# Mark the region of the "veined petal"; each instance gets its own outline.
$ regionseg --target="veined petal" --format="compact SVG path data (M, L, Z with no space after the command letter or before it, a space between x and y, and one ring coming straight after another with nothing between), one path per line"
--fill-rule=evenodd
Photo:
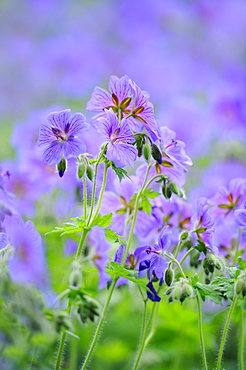
M49 145L53 140L54 142L55 136L51 128L48 124L42 124L40 129L39 136L37 144L39 146Z
M59 163L62 157L63 153L63 143L59 141L53 141L44 151L42 155L41 159L44 163L48 163L50 165L55 165Z
M118 167L123 167L128 163L132 166L137 157L137 152L136 148L129 144L122 143L118 143L114 144L109 143L107 150L106 156L109 160L114 162L117 168Z
M68 132L69 136L78 136L82 132L89 129L89 124L86 123L86 119L84 115L80 113L76 113L72 115L69 121L70 125L69 130Z
M130 83L130 81L128 76L124 76L120 78L119 78L116 76L112 75L109 80L109 84L108 86L111 93L116 95L119 101L119 103L123 101L125 99L132 96L133 92L133 89Z
M105 108L109 107L114 105L112 100L112 96L104 89L97 86L98 87L95 87L90 100L88 102L86 106L86 109L93 112L99 112Z
M58 112L53 112L48 115L47 120L49 124L49 126L54 127L58 129L63 132L64 132L66 125L69 123L71 110L69 109Z
M81 154L85 153L86 149L86 147L84 143L78 139L74 138L69 138L68 140L63 143L63 153L66 159L70 158L71 157L76 157L80 154Z

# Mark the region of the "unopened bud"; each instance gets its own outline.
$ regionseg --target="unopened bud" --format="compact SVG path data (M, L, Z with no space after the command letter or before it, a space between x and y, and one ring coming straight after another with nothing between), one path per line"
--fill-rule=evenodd
M180 240L183 241L187 239L189 235L189 233L187 232L182 232L184 233L180 234Z
M171 191L177 195L179 195L179 190L178 186L174 183L170 183L170 187Z
M180 285L178 285L174 288L173 293L173 299L175 300L179 300L180 298L181 292L182 294L182 289Z
M238 279L236 282L235 287L235 291L237 295L240 295L241 294L243 290L244 282L242 279Z
M89 180L92 181L93 179L93 174L94 176L93 169L89 164L86 169L86 174Z
M151 143L151 150L152 156L160 165L162 162L162 155L160 150L156 144Z
M84 175L86 168L86 167L85 163L79 163L77 170L77 175L80 180Z
M164 196L166 199L170 199L172 195L172 192L169 186L170 185L163 184L162 188L162 192Z
M60 177L64 177L63 176L66 170L67 166L67 162L65 158L63 156L61 160L57 165L57 169Z
M169 267L165 270L164 277L165 283L169 286L171 285L173 281L174 273L171 267Z
M81 270L77 269L76 269L72 271L69 278L69 281L71 289L77 289L81 287L82 279L82 275Z
M150 160L151 154L151 148L149 144L147 143L145 143L143 147L143 155L147 162Z

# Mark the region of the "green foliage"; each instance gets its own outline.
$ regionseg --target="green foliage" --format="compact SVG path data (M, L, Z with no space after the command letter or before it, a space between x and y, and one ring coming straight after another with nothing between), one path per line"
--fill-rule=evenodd
M113 214L111 213L101 216L103 215L98 214L94 220L90 225L91 227L94 226L99 226L103 228L105 228L112 224L112 220Z
M121 243L123 242L124 237L119 235L111 229L110 228L106 228L104 229L106 238L110 241Z
M137 279L138 273L137 271L131 270L126 269L122 267L122 266L115 262L111 262L109 266L110 267L106 269L107 272L113 279L121 277L125 278L130 281L131 281L139 286L139 287L144 288L144 289L149 291L149 290L146 286L146 282L140 279Z
M129 177L126 170L122 168L118 167L115 166L113 162L111 166L115 173L119 179L121 181L124 177L128 177L129 179Z

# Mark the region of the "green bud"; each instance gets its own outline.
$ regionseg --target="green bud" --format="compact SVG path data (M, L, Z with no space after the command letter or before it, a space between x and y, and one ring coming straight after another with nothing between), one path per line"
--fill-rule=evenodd
M172 284L174 276L174 273L172 269L170 268L172 267L168 267L165 271L164 276L165 283L169 286Z
M92 167L88 165L86 169L86 174L89 180L92 181L93 179L94 171L93 173L93 168Z
M57 332L60 332L62 330L73 330L72 327L72 325L69 318L69 314L66 312L61 312L63 311L59 312L54 316L55 320L55 323Z
M201 227L197 229L194 231L198 234L204 233L207 229L206 227Z
M244 281L242 289L242 296L245 297L246 295L246 281Z
M184 232L180 234L180 240L183 241L187 239L189 235L189 233L188 232Z
M162 162L162 155L160 150L156 144L151 143L151 150L152 156L160 165Z
M182 292L182 289L180 285L178 285L174 288L173 293L173 299L175 300L179 300Z
M85 163L79 163L77 170L77 175L80 180L84 175L86 168L86 167Z
M74 269L71 273L69 279L69 281L71 289L77 289L81 287L82 279L82 274L81 270L77 269Z
M235 291L237 295L240 295L242 292L244 284L244 281L240 278L236 281L235 286Z
M143 155L147 162L150 160L151 154L151 148L149 144L147 143L145 143L143 147Z
M178 186L174 183L170 183L170 187L171 191L177 195L179 195L179 190Z
M163 184L162 188L162 192L164 196L166 199L170 199L172 194L172 192L169 186L165 184Z
M67 166L67 162L65 158L63 156L61 160L57 165L57 168L59 176L62 177L63 177L64 174L66 170Z

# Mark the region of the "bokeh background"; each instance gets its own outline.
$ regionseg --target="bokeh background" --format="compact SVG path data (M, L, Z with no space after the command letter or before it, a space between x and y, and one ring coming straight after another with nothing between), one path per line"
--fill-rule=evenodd
M84 110L95 85L107 88L108 77L113 74L119 77L126 74L142 88L150 93L156 116L161 125L165 125L177 132L177 138L186 143L186 151L194 163L187 176L186 192L189 201L194 203L198 196L212 196L219 185L228 185L230 178L245 177L246 159L246 41L246 2L242 0L72 0L0 0L0 159L4 171L9 170L11 174L9 189L15 194L14 209L24 217L35 220L40 232L48 231L51 226L67 220L78 208L75 197L79 190L74 178L67 173L62 182L53 171L40 163L40 151L35 145L40 125L50 111L67 108L84 113L90 122L91 114ZM176 303L169 305L163 303L156 335L144 356L142 369L199 369L200 359L196 312L192 304L181 305ZM140 327L141 301L137 300L132 303L131 292L123 287L114 297L113 305L93 362L93 369L129 369L135 352ZM60 241L54 237L47 237L45 241L51 292L59 293L63 276L70 261L68 241L62 240L66 247L59 246ZM13 337L8 346L2 346L6 369L22 368L21 356L28 358L26 335L19 337L19 342ZM208 306L205 326L209 357L215 356L221 325L224 319L223 309L215 314ZM81 343L71 341L72 351L79 347L78 363L82 360L94 329L93 324L81 328ZM233 340L229 338L230 350L226 355L226 370L235 369L237 347ZM37 348L50 359L56 346L56 337ZM100 144L100 138L94 136L93 146L89 137L96 134L92 129L87 133L88 151L96 153ZM52 368L48 359L35 368L48 369ZM89 278L92 293L96 291L96 279ZM237 330L235 324L229 334L233 337ZM44 351L46 343L50 346L50 353ZM98 299L104 300L104 293L100 291Z

